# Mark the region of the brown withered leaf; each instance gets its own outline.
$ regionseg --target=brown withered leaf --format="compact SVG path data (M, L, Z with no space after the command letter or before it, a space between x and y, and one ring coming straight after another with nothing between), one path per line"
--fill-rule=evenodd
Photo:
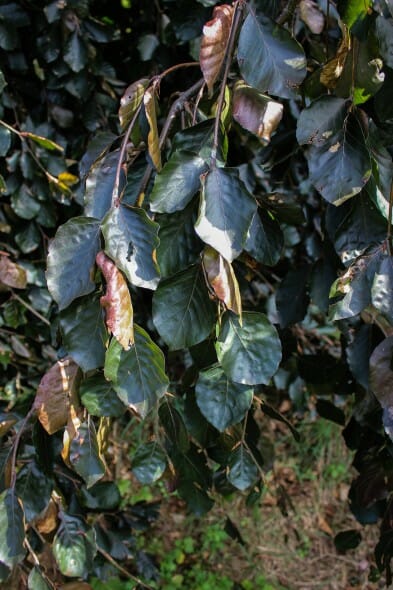
M325 23L325 18L317 3L312 0L301 0L299 7L299 14L300 18L307 26L313 34L319 34L323 31Z
M156 98L154 89L147 89L143 98L146 117L148 121L150 130L148 136L148 151L153 164L157 171L160 172L162 168L161 155L159 144L159 137L157 124L156 105Z
M120 124L123 131L128 126L137 110L142 102L144 93L149 83L148 78L142 78L128 86L122 97L120 102L119 115Z
M45 511L35 522L35 526L41 534L49 534L57 528L58 522L58 507L56 503L51 499Z
M79 403L77 394L81 373L79 366L69 357L55 363L42 378L37 391L34 403L34 407L37 412L39 421L48 433L52 434L66 426L69 418L70 410L71 406L78 407Z
M133 310L130 293L125 279L122 274L110 258L108 258L101 250L96 257L96 263L101 270L106 281L106 294L100 298L101 306L105 309L106 319L106 324L109 330L122 346L127 351L134 342L133 317Z
M209 91L210 93L219 74L225 57L226 49L230 33L233 15L233 7L229 5L225 4L220 6L215 7L213 13L213 18L204 25L200 49L200 55L199 59L202 72Z
M242 81L238 81L235 86L233 96L233 107L232 112L234 120L244 128L257 136L266 143L270 141L272 133L276 130L283 116L283 105L262 94Z
M241 317L242 313L242 308L240 292L238 283L231 264L222 257L216 250L209 246L206 246L203 252L202 259L205 275L208 282L218 299L224 303L227 309L232 311Z
M27 278L25 269L10 260L8 256L0 255L0 287L7 287L11 288L22 289L26 288L27 282Z
M337 51L336 56L327 62L323 67L320 76L320 80L323 85L330 89L334 89L336 86L341 75L342 74L347 57L351 48L351 41L350 34L347 27L344 23L339 22L342 33L342 39Z

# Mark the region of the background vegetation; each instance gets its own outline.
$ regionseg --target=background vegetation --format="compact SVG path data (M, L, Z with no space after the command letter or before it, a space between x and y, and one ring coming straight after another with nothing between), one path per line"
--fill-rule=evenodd
M295 588L299 560L306 556L319 565L321 587L374 587L382 571L390 585L393 533L391 512L392 470L392 253L393 7L390 0L239 1L231 5L211 0L160 0L155 2L51 1L0 2L0 185L2 204L0 215L0 406L0 580L6 587L69 590L144 588ZM280 560L276 529L268 527L269 518L282 523L287 562ZM380 536L365 534L359 559L351 556L364 535L360 525L380 524ZM261 555L270 555L267 567L255 566ZM336 445L342 431L348 452ZM316 575L299 583L315 584ZM307 504L316 517L305 517ZM157 541L166 529L168 540Z

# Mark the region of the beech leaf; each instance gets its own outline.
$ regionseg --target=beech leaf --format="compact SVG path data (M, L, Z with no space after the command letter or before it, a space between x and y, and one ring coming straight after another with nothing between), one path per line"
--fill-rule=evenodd
M299 7L299 15L302 21L305 23L312 33L317 35L322 33L324 27L325 21L324 15L319 8L318 4L312 0L301 0Z
M82 477L86 484L86 487L89 488L99 481L105 474L105 465L100 455L96 430L94 426L93 420L89 418L87 422L80 425L73 439L70 444L70 452L69 459L70 463L78 474Z
M97 254L96 261L105 278L107 287L106 294L100 298L101 306L105 309L106 317L106 324L109 330L119 342L126 351L134 341L133 326L133 310L130 293L126 282L123 276L114 263L102 251Z
M77 392L80 376L80 368L71 358L67 358L58 362L50 368L48 372L42 378L38 388L34 403L34 407L38 413L38 418L45 430L50 434L52 434L66 426L68 419L71 405L78 406Z
M272 133L276 130L282 118L283 112L283 105L262 94L255 89L241 81L239 81L235 86L233 97L233 118L244 128L254 134L267 143L270 141Z
M123 131L128 126L137 110L142 102L144 93L150 81L146 78L142 78L128 86L123 95L120 102L119 115L120 124Z
M210 93L220 72L225 56L226 48L230 33L233 14L233 7L229 5L225 4L214 8L213 14L213 19L207 22L204 26L200 49L200 64L203 75Z
M8 256L0 256L0 289L4 284L4 286L12 288L22 289L26 288L27 282L26 270L17 264L10 260Z
M345 63L351 47L351 40L348 28L341 22L342 39L335 56L331 59L323 66L320 76L320 80L323 85L330 89L334 89L335 88L344 69Z
M215 250L208 245L204 250L202 260L206 278L218 299L224 303L226 308L241 316L242 308L239 286L231 264L227 261Z
M148 143L148 151L153 164L157 171L160 172L162 168L158 129L157 125L156 104L156 98L154 90L146 90L143 97L146 116L149 124Z

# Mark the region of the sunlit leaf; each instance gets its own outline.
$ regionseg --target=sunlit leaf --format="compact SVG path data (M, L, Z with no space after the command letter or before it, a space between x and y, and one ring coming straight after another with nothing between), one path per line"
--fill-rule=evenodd
M10 260L9 256L0 255L0 288L4 286L7 287L19 289L24 289L27 285L27 279L26 270L22 267L16 263Z
M139 446L138 448L133 456L131 461L132 471L140 483L145 484L151 484L158 480L164 473L166 466L166 457L163 451L156 442L152 442Z
M227 261L215 250L207 245L203 252L202 261L206 277L217 298L225 304L226 307L241 317L242 311L241 297L238 283L231 264Z
M80 370L77 364L71 359L67 359L59 361L53 366L48 371L41 380L35 397L34 406L38 414L38 418L48 434L52 434L57 431L66 426L68 419L71 405L78 406L77 393L77 389L80 376Z
M240 81L236 83L233 95L233 105L232 110L233 118L243 127L256 135L266 143L270 141L272 133L276 130L282 118L283 112L283 105L262 94L253 88Z
M50 151L58 151L63 152L64 148L50 139L40 136L31 132L24 131L20 134L24 137L31 140L40 146Z
M200 372L195 391L197 404L201 412L208 421L211 424L220 431L224 431L228 427L241 421L250 407L253 399L253 389L249 386L233 383L225 374L219 365L216 365Z
M120 125L123 130L128 126L143 100L144 93L149 83L148 78L142 78L128 86L123 95L120 102L119 115Z
M277 370L281 359L281 344L277 331L264 314L255 312L243 312L241 325L238 318L228 311L223 318L216 346L218 359L227 376L236 383L252 385L268 383Z
M134 341L133 330L133 310L130 293L126 282L123 276L114 263L102 252L98 252L96 259L97 265L101 270L105 278L106 284L106 294L100 298L101 306L105 309L106 319L106 324L109 330L121 344L126 351Z
M159 269L156 261L155 250L158 244L158 224L152 221L144 210L139 208L120 205L112 208L105 217L102 224L102 230L105 240L105 252L115 263L133 285L150 289L156 289L159 279Z
M148 151L153 164L157 171L160 172L162 167L161 159L161 155L159 143L159 137L157 124L156 103L156 96L153 90L148 89L144 94L143 99L146 116L150 128L148 136Z
M251 10L243 24L240 34L237 55L241 75L247 83L261 91L284 98L292 98L296 96L296 90L306 76L306 58L302 48L286 29L277 25L266 16L262 15L257 17Z
M71 577L84 577L90 570L97 549L94 530L89 528L79 517L69 515L63 512L61 515L61 524L57 532L53 542L53 554L61 573L66 576Z
M205 81L210 93L220 72L225 56L227 44L229 38L233 14L233 7L225 3L224 5L216 6L213 11L213 18L204 25L200 48L200 54L199 59L201 68Z

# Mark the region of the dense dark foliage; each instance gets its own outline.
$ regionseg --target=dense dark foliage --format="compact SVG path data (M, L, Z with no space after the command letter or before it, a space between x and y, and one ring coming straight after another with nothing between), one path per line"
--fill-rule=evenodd
M146 525L155 516L155 506L128 506L122 501L111 466L115 458L113 427L127 428L144 420L140 444L131 450L133 473L145 485L163 478L198 516L208 512L217 496L245 491L248 504L258 502L272 457L257 419L261 413L288 424L297 440L297 431L277 409L287 395L298 415L311 406L322 416L343 425L346 444L355 451L354 465L359 474L350 488L350 508L362 524L382 522L375 560L391 582L393 459L392 385L393 317L392 213L393 95L393 6L391 0L239 1L232 6L209 0L137 2L76 1L0 3L0 114L1 194L0 311L1 413L0 579L36 590L54 588L71 580L106 579L117 572L152 580L156 571L149 557L134 550L132 529ZM353 533L339 537L340 547L353 545Z

